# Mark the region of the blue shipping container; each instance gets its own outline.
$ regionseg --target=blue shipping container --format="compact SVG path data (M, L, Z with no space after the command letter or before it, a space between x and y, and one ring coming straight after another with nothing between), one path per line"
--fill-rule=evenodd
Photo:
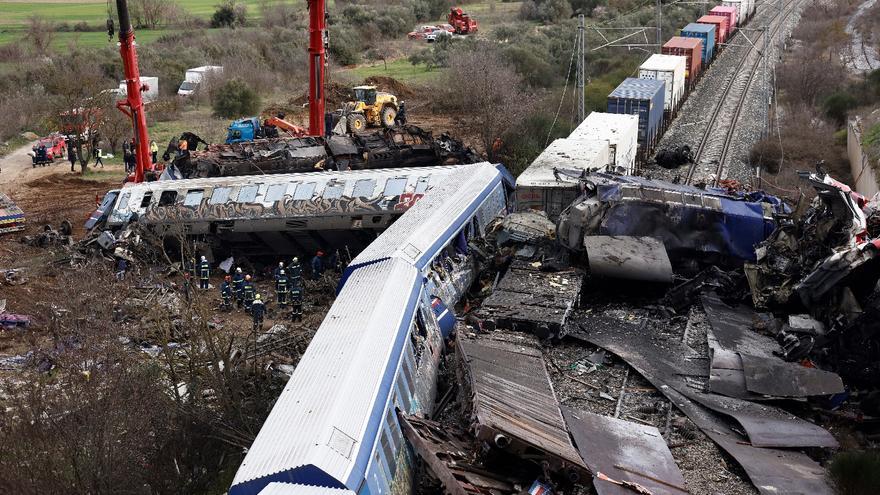
M631 78L627 78L608 96L607 113L639 115L639 145L644 152L651 148L659 134L664 112L664 100L665 82L661 80L654 80Z
M706 70L714 55L715 41L715 25L698 23L690 23L682 29L680 35L683 37L697 38L703 40L703 44L702 60L703 70Z

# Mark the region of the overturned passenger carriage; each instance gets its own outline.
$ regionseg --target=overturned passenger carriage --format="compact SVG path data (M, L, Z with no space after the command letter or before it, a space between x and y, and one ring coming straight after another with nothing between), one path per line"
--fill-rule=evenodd
M252 254L282 254L310 252L329 246L349 246L353 251L365 247L430 190L442 184L451 175L471 169L468 165L268 175L149 182L124 186L108 218L108 226L116 228L134 220L161 236L202 235L229 251L241 246Z

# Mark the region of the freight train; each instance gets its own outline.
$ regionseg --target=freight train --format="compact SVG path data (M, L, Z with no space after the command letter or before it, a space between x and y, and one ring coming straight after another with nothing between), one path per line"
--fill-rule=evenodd
M755 0L725 0L695 22L689 24L662 46L661 54L653 54L640 66L637 78L626 78L607 98L607 113L593 112L566 138L556 140L536 158L517 180L516 203L519 210L536 209L545 211L552 221L579 195L579 179L592 171L634 174L638 163L647 161L657 143L704 72L718 55L730 37L755 14Z

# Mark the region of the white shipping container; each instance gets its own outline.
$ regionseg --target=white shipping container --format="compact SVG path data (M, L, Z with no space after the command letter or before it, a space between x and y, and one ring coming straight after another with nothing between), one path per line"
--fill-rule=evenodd
M577 128L570 134L569 139L586 140L600 140L607 141L609 145L610 161L614 166L611 171L622 174L629 175L634 174L638 143L638 131L639 119L637 115L604 113L600 112L591 112Z
M640 66L639 73L639 79L653 79L665 81L664 109L670 111L674 110L677 106L684 94L685 88L685 76L687 61L685 56L671 55L653 54Z
M742 25L744 20L747 16L748 5L751 0L723 0L721 3L722 6L729 7L733 7L737 9L737 21L739 25Z
M594 171L605 171L611 162L608 142L603 140L588 140L564 138L553 141L516 180L516 205L518 212L532 209L545 211L550 219L555 221L563 209L567 208L580 194L579 178L586 173Z

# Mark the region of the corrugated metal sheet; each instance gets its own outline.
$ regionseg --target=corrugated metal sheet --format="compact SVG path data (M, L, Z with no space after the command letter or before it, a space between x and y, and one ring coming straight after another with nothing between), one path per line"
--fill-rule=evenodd
M358 490L379 427L369 427L371 423L381 421L390 395L390 389L409 330L421 285L419 271L405 263L392 259L361 268L352 275L332 306L273 408L235 476L230 495L256 494L271 481L283 481Z
M454 232L463 227L469 214L473 213L479 206L477 198L486 197L495 189L501 187L502 177L498 169L487 161L480 164L462 166L445 178L441 185L433 189L354 259L348 268L347 273L362 265L395 256L399 256L412 261L421 269L436 254L432 250L443 246L432 246L435 242L444 237L444 233Z
M355 495L354 491L343 489L320 487L298 484L292 484L276 482L268 484L258 495Z
M638 117L633 115L604 113L605 112L591 112L584 120L570 135L571 139L607 140L617 173L632 174L634 169L638 143Z
M748 9L749 5L747 0L723 0L721 3L722 6L737 8L737 18L738 24L742 24L748 16Z
M711 24L690 23L681 30L680 35L683 37L697 38L703 40L702 63L704 71L709 64L714 56L716 35L715 34L716 26Z
M496 435L505 435L510 443L507 449L513 451L523 451L535 455L540 453L549 462L551 470L567 469L583 475L582 480L588 476L587 467L574 447L548 375L541 351L529 345L494 340L487 338L477 340L458 338L457 343L466 383L461 385L468 388L471 394L473 424L478 439L498 443Z
M662 85L660 81L645 80L636 78L626 78L608 97L644 100L651 100L657 92L662 89Z
M733 32L738 25L738 7L725 6L717 6L712 8L709 12L711 15L715 15L728 17L729 21L729 34Z

